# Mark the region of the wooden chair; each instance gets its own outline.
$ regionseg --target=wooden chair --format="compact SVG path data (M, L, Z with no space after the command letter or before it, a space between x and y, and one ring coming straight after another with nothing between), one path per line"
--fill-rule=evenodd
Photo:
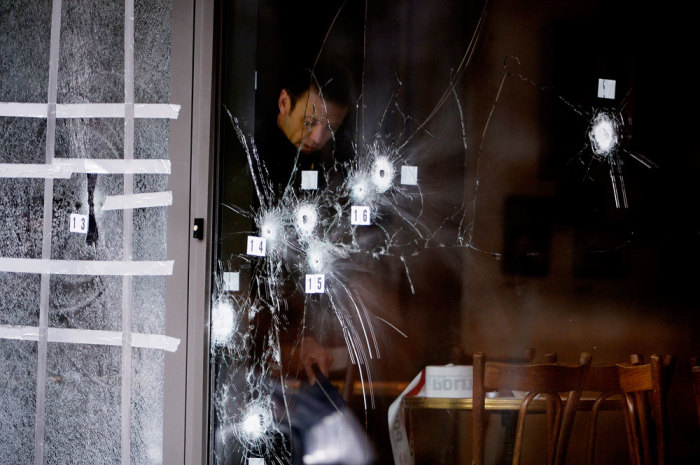
M533 362L535 358L535 348L527 348L520 354L515 353L511 354L502 354L498 356L489 356L488 361L492 362L513 363L524 364ZM474 354L465 352L460 346L457 351L455 351L456 356L453 357L453 363L461 365L473 365L473 360Z
M483 465L486 424L485 399L486 391L499 390L510 390L527 392L521 403L518 416L513 459L512 463L516 465L520 463L523 440L525 417L528 407L537 395L543 394L547 400L548 437L547 458L547 465L559 465L564 463L568 441L576 409L591 360L590 354L585 353L581 355L580 364L576 366L550 363L524 365L493 362L486 362L483 353L474 354L473 419L473 464ZM560 396L561 392L569 392L565 407Z
M634 465L663 465L667 462L666 451L666 397L674 366L674 358L669 355L664 356L663 360L657 355L652 355L648 364L637 365L627 364L621 364L617 366L620 388L622 393L630 461Z
M589 430L587 441L585 465L593 465L595 458L595 451L599 413L604 408L608 409L611 408L608 401L611 397L621 395L621 391L617 369L617 364L609 364L611 365L591 366L584 384L584 392L589 393L598 393L593 398L593 404L591 408L591 412ZM637 354L632 354L629 360L631 365L638 365L642 363L643 359L641 355ZM622 405L615 405L615 410L622 410Z
M503 445L504 447L499 458L498 463L511 463L514 453L514 443L511 439L515 437L516 429L517 411L511 412L501 412L500 419L506 438L508 438ZM488 362L495 362L515 364L526 364L533 363L535 358L535 348L529 347L521 354L503 354L488 357ZM474 366L474 354L470 353L465 353L460 346L461 360L461 364L470 365ZM551 359L552 354L546 353L544 356L545 361L552 363L557 362L555 353ZM488 427L485 424L484 428Z
M591 410L589 430L587 439L585 465L593 465L595 458L595 451L599 414L604 407L609 408L606 404L610 397L622 395L617 370L617 365L613 365L591 366L589 370L587 378L584 384L584 391L588 393L596 393ZM616 410L621 410L620 406L615 406Z
M700 424L700 368L699 361L697 357L691 357L691 377L696 403L698 419L698 423Z

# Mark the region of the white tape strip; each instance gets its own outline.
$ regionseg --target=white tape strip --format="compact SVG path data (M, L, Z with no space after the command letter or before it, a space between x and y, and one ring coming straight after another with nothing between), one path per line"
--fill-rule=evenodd
M125 104L90 103L82 104L56 104L56 118L124 118L125 112Z
M131 333L132 341L132 347L159 349L171 352L175 352L179 345L180 339L175 338L163 335L136 333Z
M0 271L6 272L44 274L89 275L147 276L159 276L172 275L174 261L164 261L92 261L13 258L0 257Z
M67 179L74 173L107 174L171 174L171 161L162 159L131 160L117 159L72 159L54 158L53 164L0 164L0 178L56 178Z
M118 210L142 208L168 206L172 205L172 191L165 192L143 193L138 194L106 196L105 201L101 210Z
M132 159L128 160L122 159L76 159L54 158L53 163L61 169L73 173L110 174L171 174L171 164L169 160L161 159Z
M125 118L125 103L83 103L81 104L56 104L56 118ZM0 117L14 117L47 118L48 114L48 103L32 103L0 102ZM164 104L135 104L134 109L134 118L177 119L179 115L180 105Z
M118 346L122 345L122 331L108 331L62 328L48 328L48 342ZM131 333L132 341L132 347L163 350L170 352L174 352L178 349L180 340L169 336L155 334ZM39 341L39 327L0 325L0 339Z
M60 178L65 179L70 178L71 172L65 170L59 166L51 164L0 164L0 178Z
M134 118L160 118L177 119L179 115L180 105L168 104L134 104Z
M122 324L121 391L121 465L131 465L131 407L132 385L132 345L133 281L131 276L123 276L122 293ZM135 143L134 70L134 0L125 0L124 47L124 97L125 107L123 156L124 160L133 160ZM131 262L133 254L133 209L123 210L122 235L124 260ZM134 178L132 174L124 174L123 195L134 195Z
M405 426L405 414L403 408L403 400L405 396L416 395L420 396L424 395L424 389L425 375L423 370L409 384L394 402L391 403L388 410L388 424L390 437L390 441L395 465L413 465L414 460Z
M48 104L44 103L26 103L4 102L0 102L0 117L19 117L42 118L47 118L48 112Z
M48 316L50 303L50 275L42 274L41 279L39 297L39 321L37 351L37 368L35 405L34 458L34 465L44 465L46 412L47 346L49 320ZM51 165L55 156L56 126L55 108L57 103L58 79L62 0L53 0L52 5L51 28L50 39L47 108L45 158L44 163ZM41 259L51 259L53 206L54 202L54 181L51 177L44 180L44 195L42 229L42 248Z

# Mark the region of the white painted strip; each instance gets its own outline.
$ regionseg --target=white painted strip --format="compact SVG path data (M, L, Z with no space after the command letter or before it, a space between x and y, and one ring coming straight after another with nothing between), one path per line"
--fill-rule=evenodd
M126 103L76 103L74 104L56 104L56 118L124 118ZM0 117L15 117L48 118L49 107L48 103L0 102ZM143 103L134 105L134 117L146 119L177 119L179 115L180 105L168 104L149 104Z
M0 178L43 178L47 179L56 178L66 179L71 177L71 172L66 170L60 166L52 164L0 164Z
M48 328L48 342L81 344L118 346L122 345L122 331L109 331L61 328ZM173 352L178 350L180 339L158 334L132 333L132 347L162 350ZM28 326L0 325L0 339L39 341L39 328Z
M78 159L55 158L52 162L61 169L73 173L110 174L171 174L171 161L163 159Z
M172 205L172 191L159 192L124 195L111 195L107 196L101 210L119 210L167 206Z
M0 271L6 272L44 274L81 275L106 275L129 276L161 276L172 275L174 261L91 261L34 259L0 257Z

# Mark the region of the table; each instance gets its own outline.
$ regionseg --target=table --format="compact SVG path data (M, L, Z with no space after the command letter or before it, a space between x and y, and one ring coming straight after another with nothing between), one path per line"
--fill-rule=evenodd
M420 408L429 409L440 409L473 410L473 398L439 398L417 397L405 397L403 400L403 407L409 409L416 409ZM486 397L485 402L485 409L488 411L519 411L523 399L511 396L502 396L500 397ZM539 398L534 398L529 407L528 412L537 413L541 413L546 412L546 400ZM618 410L622 408L621 398L612 397L605 400L601 408L603 410ZM579 401L578 410L591 410L597 398L592 396L587 396L584 394ZM565 402L565 397L561 399Z
M506 442L504 446L503 455L500 459L501 463L512 464L515 435L515 430L517 418L517 413L520 409L523 399L512 396L485 397L485 410L501 414L501 422L505 429ZM404 397L403 402L403 408L408 409L409 437L409 442L413 448L412 422L413 424L411 410L416 409L461 410L471 411L473 407L473 398L440 398L418 397ZM591 410L598 397L593 393L584 392L580 398L577 410ZM545 399L537 397L531 401L527 413L546 413L547 403ZM622 401L620 396L613 396L602 402L601 410L622 410ZM561 401L567 401L564 396Z

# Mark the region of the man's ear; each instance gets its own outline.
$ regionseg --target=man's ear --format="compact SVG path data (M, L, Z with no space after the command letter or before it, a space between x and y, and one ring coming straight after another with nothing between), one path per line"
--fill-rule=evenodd
M282 89L279 97L278 102L279 111L281 115L286 116L291 112L291 99L289 95L285 89Z

